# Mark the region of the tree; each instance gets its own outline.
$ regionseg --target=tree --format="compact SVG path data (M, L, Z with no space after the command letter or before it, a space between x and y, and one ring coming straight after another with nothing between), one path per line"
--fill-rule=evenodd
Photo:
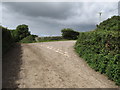
M22 24L23 25L18 25L16 29L13 34L15 34L13 36L15 37L15 41L17 41L17 42L30 35L30 34L29 30L28 25Z
M66 28L61 30L63 38L65 39L74 40L78 38L79 34L80 33L69 28Z

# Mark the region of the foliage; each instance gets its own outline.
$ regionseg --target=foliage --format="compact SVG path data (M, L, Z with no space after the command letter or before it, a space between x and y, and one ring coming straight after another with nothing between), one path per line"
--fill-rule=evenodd
M107 75L109 78L110 79L116 82L117 85L120 85L120 31L118 30L106 30L100 29L99 27L99 31L97 27L97 30L89 32L81 32L75 46L75 49L79 55L80 56L86 60L89 65L97 71L98 71ZM110 20L115 18L115 17L107 20L111 21L106 23L110 23L108 25L112 23L117 23L115 22L110 22L115 20ZM102 26L101 26L105 21L104 22L100 24L100 27L102 28ZM109 28L111 29L113 27ZM108 26L104 27L105 28Z
M11 35L10 31L8 29L1 26L0 27L1 29L2 27L2 52L3 54L6 53L11 46L12 44L13 46L14 41L13 37Z
M101 23L99 24L101 25L97 25L97 30L105 30L109 31L112 30L116 31L120 31L120 16L113 16L110 20L110 18L106 20Z
M16 29L14 30L10 30L1 26L0 28L2 28L2 52L3 54L8 51L8 50L11 46L12 45L16 42L20 42L27 43L35 42L35 37L37 37L37 35L30 35L30 32L28 30L28 26L23 24L24 25L18 25Z
M30 35L24 38L19 42L23 43L34 43L35 42L35 38L38 36L35 35Z
M30 32L28 31L29 29L27 25L23 24L22 25L18 25L15 31L12 31L12 35L14 38L16 42L18 42L24 38L30 35Z
M65 39L74 40L78 38L79 34L80 33L69 28L66 28L61 30L63 38Z
M15 30L11 30L9 29L10 32L12 37L14 40L15 42Z
M64 39L60 36L52 36L50 37L39 37L38 40L39 42L50 41L55 41L62 40Z

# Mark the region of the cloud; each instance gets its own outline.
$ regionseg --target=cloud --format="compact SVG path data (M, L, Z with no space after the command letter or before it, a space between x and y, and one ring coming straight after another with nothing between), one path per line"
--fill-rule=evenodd
M2 22L2 3L0 3L0 26Z
M59 35L61 34L60 30L64 28L71 28L78 31L87 31L95 29L95 25L99 23L99 12L102 12L102 20L104 20L114 15L117 15L117 10L113 10L119 7L117 7L117 2L95 2L4 2L2 6L2 10L3 16L2 18L3 22L2 21L3 26L7 26L9 28L16 28L17 25L22 24L28 24L30 28L30 30L33 34L42 35Z
M61 3L55 2L52 3L48 2L45 3L43 2L38 3L40 2L29 2L25 3L21 2L17 3L19 2L11 2L7 3L2 3L8 7L6 8L8 8L16 12L18 12L27 16L34 17L47 17L60 19L64 19L71 15L75 14L73 12L72 14L72 10L73 4L71 3L67 3L59 2ZM71 13L70 14L70 15L67 14Z

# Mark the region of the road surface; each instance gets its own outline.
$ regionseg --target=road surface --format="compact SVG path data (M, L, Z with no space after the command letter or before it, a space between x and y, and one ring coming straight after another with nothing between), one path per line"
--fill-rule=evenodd
M55 42L46 42L38 43L20 44L13 47L3 58L3 70L6 70L4 71L3 72L3 87L25 88L116 88L117 86L112 81L108 80L106 76L105 75L101 75L100 73L95 71L89 67L83 59L82 59L75 53L74 48L75 41L57 41Z

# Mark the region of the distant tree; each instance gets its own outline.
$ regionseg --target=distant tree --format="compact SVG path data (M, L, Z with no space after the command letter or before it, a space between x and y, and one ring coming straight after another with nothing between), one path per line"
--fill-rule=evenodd
M80 33L69 28L66 28L61 30L62 34L62 37L65 39L74 40L78 38L79 34Z
M36 35L33 35L33 34L31 35L35 38L39 36Z
M16 29L13 33L14 38L15 36L15 41L17 41L17 42L30 35L30 34L29 30L28 25L22 24L23 25L18 25Z

